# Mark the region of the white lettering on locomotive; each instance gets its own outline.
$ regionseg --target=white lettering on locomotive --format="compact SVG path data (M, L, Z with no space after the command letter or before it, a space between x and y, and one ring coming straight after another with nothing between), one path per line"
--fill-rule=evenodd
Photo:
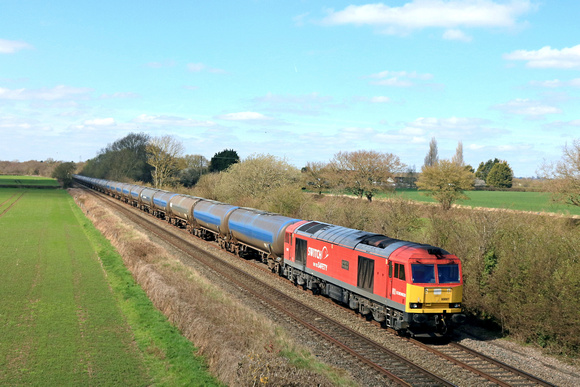
M406 293L403 293L395 289L394 288L393 293L396 295L398 295L402 297L406 297Z
M307 255L313 258L321 260L326 259L328 256L328 250L326 246L324 246L322 250L320 250L310 247L308 247L307 251Z
M324 264L320 262L315 262L313 265L313 266L322 270L327 271L328 265Z

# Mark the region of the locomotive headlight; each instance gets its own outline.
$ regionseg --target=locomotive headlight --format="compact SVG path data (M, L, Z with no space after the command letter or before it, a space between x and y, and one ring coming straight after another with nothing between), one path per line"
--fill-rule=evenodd
M411 309L420 309L422 307L422 303L410 303L409 305Z
M451 308L461 308L461 303L450 303L449 306Z

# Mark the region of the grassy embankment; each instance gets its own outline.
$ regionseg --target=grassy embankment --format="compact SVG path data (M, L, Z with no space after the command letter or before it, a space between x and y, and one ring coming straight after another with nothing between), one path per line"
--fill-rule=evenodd
M36 176L22 176L4 175L0 175L0 186L12 186L16 187L21 186L29 186L48 187L59 187L59 182L55 179L48 178Z
M148 385L153 384L182 385L210 385L218 383L205 371L204 362L193 355L195 349L153 306L125 268L121 259L109 242L96 231L67 193L61 190L27 190L5 187L0 192L0 302L0 384L47 385Z

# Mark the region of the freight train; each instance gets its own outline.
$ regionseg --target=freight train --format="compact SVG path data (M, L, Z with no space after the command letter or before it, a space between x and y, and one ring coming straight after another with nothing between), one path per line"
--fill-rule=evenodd
M446 335L465 320L461 305L463 285L461 261L454 255L438 247L395 239L382 235L320 222L297 219L250 208L245 208L202 198L131 184L74 175L75 180L90 188L103 192L188 231L203 239L216 241L221 248L243 257L257 257L274 272L315 293L324 295L402 334L421 335Z

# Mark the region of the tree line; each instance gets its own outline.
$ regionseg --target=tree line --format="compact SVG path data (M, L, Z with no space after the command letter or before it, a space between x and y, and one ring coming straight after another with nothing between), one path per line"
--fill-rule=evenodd
M152 137L144 133L132 133L100 150L95 158L88 160L80 172L85 175L103 179L119 181L134 181L152 185L158 187L182 185L186 187L191 187L196 184L203 174L210 172L218 172L239 161L239 157L236 151L227 149L217 153L209 160L205 156L197 154L184 154L184 147L181 142L170 136Z
M415 168L405 165L397 155L385 152L362 150L350 152L337 152L329 162L308 162L297 179L303 187L319 193L332 189L352 194L371 202L378 193L393 190L397 187L417 187L440 203L442 208L449 209L457 200L466 199L465 191L483 186L505 189L511 188L514 176L511 168L506 161L495 158L479 164L477 170L464 163L462 142L458 143L455 155L449 159L439 159L436 139L432 138L420 173L415 172ZM24 174L47 174L58 179L65 186L71 185L73 173L79 172L87 176L125 182L139 182L157 187L193 187L206 175L221 172L240 162L240 157L234 149L226 149L216 153L210 160L199 154L184 154L184 147L181 142L170 136L152 137L144 133L131 133L98 151L97 157L80 164L53 161L18 163L0 162L0 171L15 171ZM544 187L553 193L554 200L573 205L580 205L580 138L564 148L563 157L559 162L542 165L539 174L551 182ZM270 164L280 161L271 159ZM25 167L26 171L19 171Z

